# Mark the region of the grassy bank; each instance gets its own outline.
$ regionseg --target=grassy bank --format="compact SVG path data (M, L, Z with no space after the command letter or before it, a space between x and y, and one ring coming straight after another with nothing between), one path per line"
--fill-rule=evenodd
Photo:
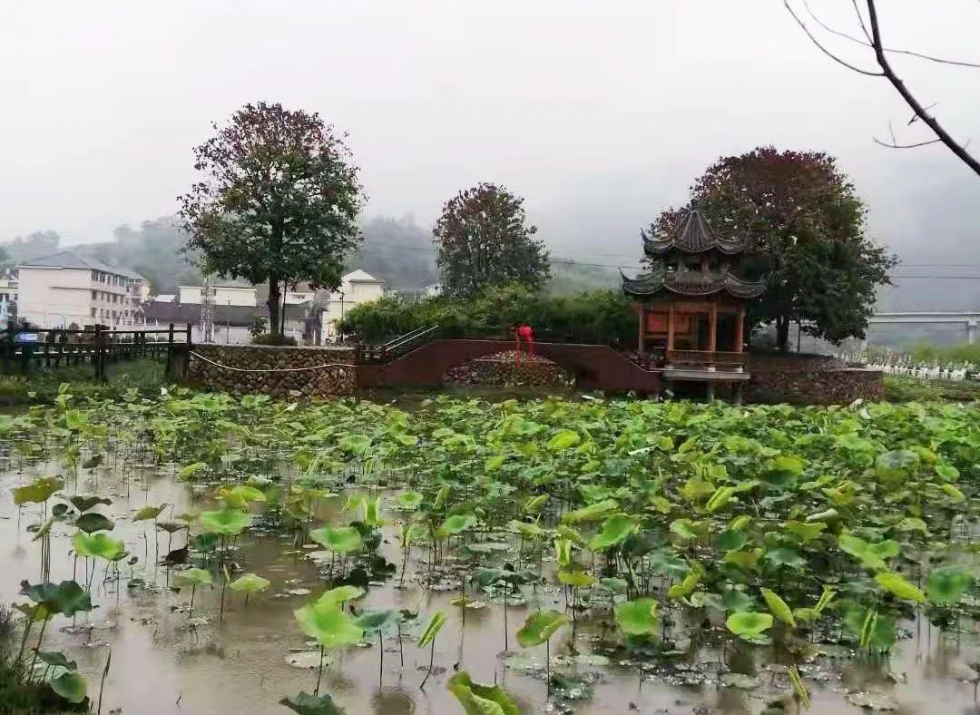
M141 394L155 394L168 382L164 376L165 366L161 361L141 360L107 365L107 379L104 383L95 379L91 366L67 367L47 370L39 369L26 376L14 375L0 375L0 404L49 403L57 396L60 384L71 383L72 395L97 398L120 397L134 389Z
M912 402L933 402L937 401L956 402L971 402L980 399L980 383L973 381L925 380L907 376L885 375L886 401L897 403Z

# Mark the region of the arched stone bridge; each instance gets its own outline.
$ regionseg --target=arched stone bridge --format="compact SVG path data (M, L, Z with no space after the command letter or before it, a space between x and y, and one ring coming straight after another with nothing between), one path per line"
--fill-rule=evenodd
M514 341L465 339L434 339L386 363L358 365L358 384L362 387L401 387L432 388L440 386L447 372L471 360L515 349ZM575 376L578 389L620 392L659 393L661 386L659 373L643 369L623 354L606 345L596 345L535 342L535 354L551 361Z

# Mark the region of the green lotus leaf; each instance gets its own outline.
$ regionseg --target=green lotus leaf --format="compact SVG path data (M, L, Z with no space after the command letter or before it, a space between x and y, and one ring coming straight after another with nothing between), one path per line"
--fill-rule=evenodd
M48 682L52 690L60 697L71 703L82 703L86 698L86 682L78 673L69 671L64 673Z
M546 641L562 626L571 620L566 614L551 610L533 613L527 617L523 626L517 633L518 644L525 648L542 644Z
M879 573L875 576L876 583L883 589L903 600L907 600L922 603L926 601L926 597L919 588L910 583L897 573L887 571Z
M294 611L295 617L305 634L327 648L339 648L351 645L360 641L363 636L363 629L357 625L352 617L343 610L340 605L333 603L323 603L317 602Z
M204 462L196 462L185 466L177 472L177 480L185 480L189 479L199 472L207 468L207 464Z
M604 588L614 594L618 595L627 594L629 583L624 579L616 577L611 577L609 578L602 578L599 583Z
M187 525L180 523L179 522L167 522L156 522L156 528L167 533L172 534L187 528Z
M730 528L714 536L713 543L715 548L721 551L736 551L742 548L748 542L745 534L741 531Z
M327 549L342 554L346 554L361 550L363 541L361 534L355 527L348 526L346 527L322 527L310 532L310 538Z
M919 532L928 537L929 531L926 522L919 518L915 517L905 517L895 526L899 531L908 532Z
M157 507L151 505L147 505L138 510L132 519L134 522L148 520L154 520L168 505L165 503Z
M279 701L280 704L292 710L300 715L344 715L345 711L336 705L329 694L317 695L310 695L302 691L299 695L284 698Z
M622 631L628 635L655 635L659 624L658 613L659 604L656 600L648 598L641 598L635 600L622 603L616 606L615 611L616 621Z
M726 625L730 632L738 636L745 638L754 638L759 636L765 631L772 627L774 620L772 614L747 611L732 613L726 621Z
M581 437L577 432L567 429L561 429L549 440L546 446L549 451L556 452L564 451L578 445L581 441Z
M601 531L589 542L589 548L593 551L604 551L620 545L633 533L639 528L638 522L630 517L622 514L618 514L605 519Z
M382 517L381 496L373 500L365 500L364 505L364 523L374 528L379 528L383 526L384 522Z
M177 573L175 577L177 581L188 586L194 587L213 584L213 578L211 573L206 570L198 568L191 568Z
M405 510L415 510L422 504L424 497L421 493L413 491L408 491L398 495L395 500L396 504L401 508Z
M464 671L455 674L450 680L447 687L461 704L466 715L520 715L520 710L511 698L497 685L485 685L474 682L468 674Z
M201 526L205 532L226 536L234 536L243 532L251 523L251 516L238 509L226 508L219 510L202 512L200 516Z
M270 581L253 573L246 573L228 585L232 591L250 594L259 592L265 589L270 585Z
M571 524L594 521L597 521L604 518L619 508L619 504L616 500L608 499L603 501L592 504L583 508L565 513L562 517L562 522L566 524Z
M695 476L690 478L680 490L680 494L688 501L694 504L704 501L706 499L716 491L715 485L699 476Z
M705 506L708 513L714 513L728 504L735 493L735 488L730 486L722 486L715 491Z
M245 509L250 502L266 502L266 495L260 490L255 487L246 485L238 485L233 487L222 487L217 491L216 496L225 502L227 508L239 510Z
M113 561L126 552L124 541L114 539L104 532L88 534L81 531L74 534L72 544L77 555L84 558L101 558L109 561Z
M581 569L573 569L569 570L561 569L558 572L559 581L563 584L575 588L582 588L590 586L596 582L596 577L590 573Z
M956 467L947 463L939 463L934 466L936 474L946 481L956 481L960 476L959 471Z
M932 570L927 578L926 589L929 600L936 605L953 605L959 603L963 596L973 585L973 576L963 568L958 566L946 566Z
M800 568L806 565L806 560L795 549L783 548L775 548L777 549L767 550L764 555L766 560L777 566L785 566L796 569Z
M477 516L471 514L461 514L448 517L439 528L437 531L437 535L442 538L459 534L474 527L478 522Z
M356 600L364 596L365 590L359 587L350 585L344 585L329 590L323 593L319 598L317 602L318 605L337 605L352 600Z
M382 633L395 626L402 620L399 611L391 609L366 609L358 613L354 623L366 633Z
M694 540L700 538L704 532L705 522L691 520L686 518L673 520L669 526L670 531L685 540Z
M96 453L91 456L85 460L81 464L82 468L87 469L93 469L97 467L104 462L104 455L100 453Z
M771 590L766 588L761 588L761 592L770 612L780 620L792 627L797 626L792 611L783 599L777 594Z
M93 608L90 596L82 588L76 581L63 581L56 585L51 582L33 585L25 581L19 593L26 596L38 606L43 607L44 613L40 614L46 618L51 614L61 614L70 617L79 612L88 612Z
M18 506L28 503L41 503L45 502L53 495L60 490L64 488L64 481L56 477L40 477L35 479L27 485L13 489L14 504Z
M67 499L79 512L85 512L97 505L112 505L112 499L89 495L73 495Z
M525 539L530 540L534 540L542 538L548 535L548 531L540 526L535 522L528 522L513 520L508 523L507 527L508 531L519 534Z
M445 613L441 610L435 612L430 618L421 635L418 642L419 649L432 643L445 624L447 617Z
M75 526L81 531L87 534L92 534L96 532L113 530L115 526L115 522L104 515L97 512L87 512L78 517L75 521Z
M796 536L803 544L807 544L812 541L818 539L827 527L826 523L817 521L806 523L808 522L792 521L786 522L785 527L786 531Z
M77 670L77 662L68 660L64 653L57 651L37 651L37 658L49 666L63 668L69 671L73 671Z
M35 542L45 537L50 531L53 525L58 520L53 516L46 520L34 535L31 541Z
M735 612L740 611L750 611L755 605L755 600L748 594L743 591L733 588L729 588L722 595L722 604L726 610Z
M891 539L876 543L871 543L846 532L839 535L838 544L842 550L858 559L865 567L876 570L887 568L886 560L898 556L900 552L900 545Z
M549 494L541 494L527 499L522 506L522 511L526 514L535 514L539 513L549 498Z

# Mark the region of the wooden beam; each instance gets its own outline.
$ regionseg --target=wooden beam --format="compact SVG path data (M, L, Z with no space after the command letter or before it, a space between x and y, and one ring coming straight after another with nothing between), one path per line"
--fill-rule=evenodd
M743 352L745 314L745 310L743 306L739 311L736 321L735 340L734 351L738 353Z
M672 304L668 307L667 322L667 330L668 334L667 339L667 349L668 353L674 350L674 332L675 328L674 305Z
M646 327L647 317L647 310L645 305L641 304L640 306L639 319L639 335L638 354L641 358L645 356Z
M709 317L709 339L708 350L713 353L717 351L717 339L718 317L717 304L712 302Z

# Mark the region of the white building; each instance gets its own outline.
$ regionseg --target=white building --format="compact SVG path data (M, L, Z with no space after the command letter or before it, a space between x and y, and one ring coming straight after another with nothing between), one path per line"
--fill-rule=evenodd
M67 250L50 256L32 260L18 267L18 318L42 328L66 328L74 324L80 327L97 323L114 327L138 326L143 324L142 303L149 290L147 281L140 275L125 269L110 266L95 259Z
M338 290L331 293L325 303L322 317L324 338L330 340L335 339L337 335L336 325L344 316L347 311L359 304L377 300L383 297L385 293L384 282L359 269L341 277L342 281Z
M240 306L255 307L257 302L256 297L256 289L250 286L212 285L211 289L214 295L214 304L224 306ZM183 305L200 305L202 301L203 286L178 285L177 302Z

